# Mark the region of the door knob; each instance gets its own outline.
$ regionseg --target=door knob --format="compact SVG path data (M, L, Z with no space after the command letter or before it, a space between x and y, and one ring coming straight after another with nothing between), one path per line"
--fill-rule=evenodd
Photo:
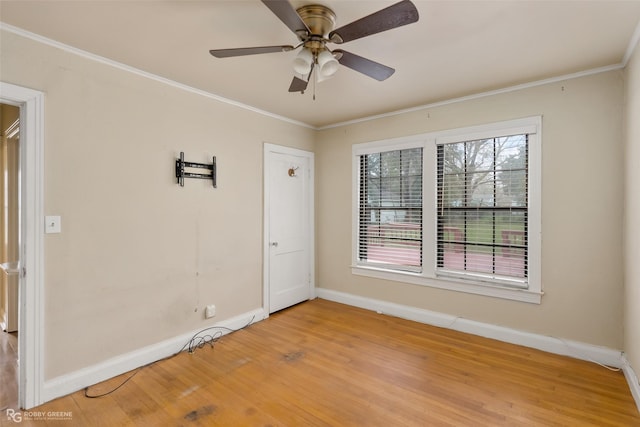
M276 247L278 246L278 242L272 242L271 241L270 246Z

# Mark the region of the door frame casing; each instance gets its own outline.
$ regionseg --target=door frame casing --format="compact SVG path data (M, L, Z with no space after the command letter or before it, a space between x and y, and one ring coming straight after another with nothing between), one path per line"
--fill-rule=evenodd
M270 312L270 249L269 245L270 219L270 198L272 189L270 184L270 154L274 153L304 157L308 159L309 169L308 191L309 207L308 205L309 219L309 240L308 245L310 278L309 282L310 290L310 299L316 298L315 285L315 211L314 178L315 174L314 167L314 153L309 151L264 142L263 154L263 182L264 186L263 193L263 309L266 317L268 317Z
M21 408L29 409L43 403L44 367L44 277L44 222L43 218L44 192L44 93L39 91L3 82L0 82L0 102L20 107L20 236L19 313L19 338L18 342L19 372L19 404Z

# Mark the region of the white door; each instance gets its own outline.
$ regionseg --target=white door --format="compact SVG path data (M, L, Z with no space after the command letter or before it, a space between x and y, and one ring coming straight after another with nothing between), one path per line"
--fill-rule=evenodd
M265 144L265 307L271 313L314 297L313 286L313 153L269 144Z

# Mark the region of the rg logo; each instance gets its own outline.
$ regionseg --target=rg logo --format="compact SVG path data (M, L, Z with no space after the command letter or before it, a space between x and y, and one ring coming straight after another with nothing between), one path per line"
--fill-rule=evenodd
M6 416L8 420L19 423L22 421L22 413L13 409L7 409L6 412Z

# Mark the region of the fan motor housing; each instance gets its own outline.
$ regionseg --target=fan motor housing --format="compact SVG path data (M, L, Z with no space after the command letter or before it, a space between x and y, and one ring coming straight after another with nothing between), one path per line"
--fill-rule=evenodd
M332 31L335 25L336 14L329 8L322 5L312 4L314 5L306 5L301 7L296 10L300 17L310 30L312 36L319 36L325 39L331 30Z

